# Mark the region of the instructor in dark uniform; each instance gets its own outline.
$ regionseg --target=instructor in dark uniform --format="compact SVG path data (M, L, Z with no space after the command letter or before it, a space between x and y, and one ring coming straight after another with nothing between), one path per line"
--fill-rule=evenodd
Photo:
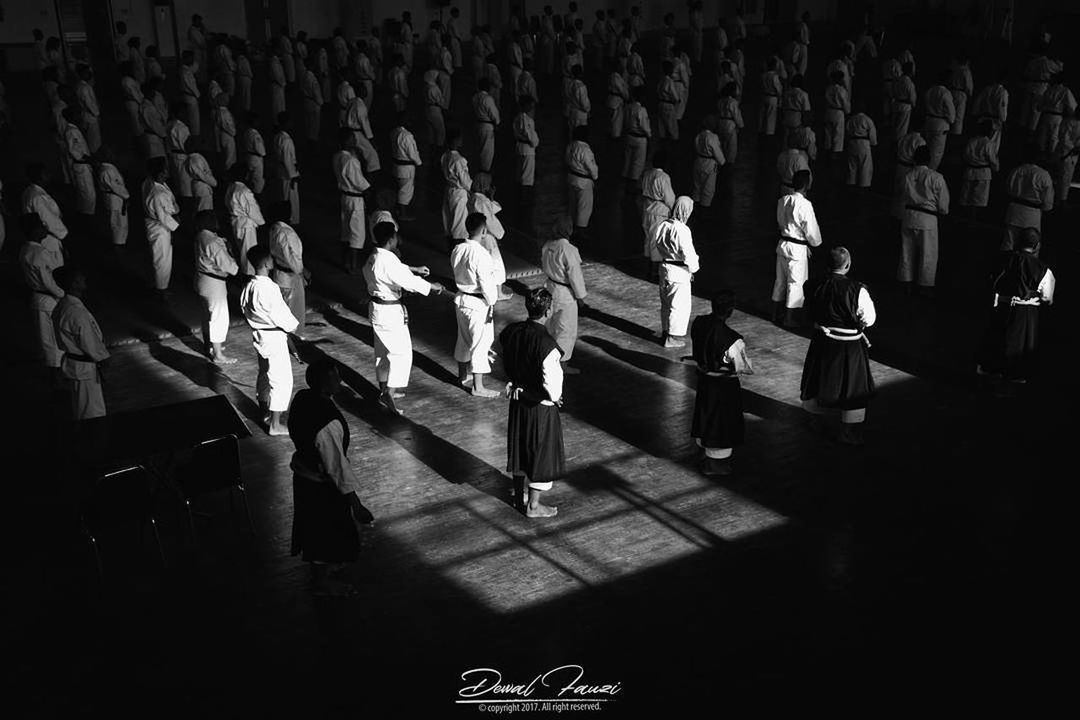
M545 288L538 288L530 291L525 301L529 319L506 326L500 335L505 371L509 380L505 391L510 399L508 426L508 454L507 471L513 476L515 501L528 518L555 517L558 508L540 503L541 493L551 489L552 481L564 474L565 466L562 429L559 409L562 397L563 373L560 363L562 352L546 328L546 322L551 314L552 296Z
M863 444L862 429L867 405L874 392L874 384L870 369L868 351L870 345L863 331L876 321L875 306L865 286L847 277L851 264L851 256L846 248L838 247L830 251L829 260L831 273L826 277L807 284L806 299L808 315L815 328L804 365L801 384L801 398L804 409L815 415L840 412L841 428L838 440L846 444L859 445Z

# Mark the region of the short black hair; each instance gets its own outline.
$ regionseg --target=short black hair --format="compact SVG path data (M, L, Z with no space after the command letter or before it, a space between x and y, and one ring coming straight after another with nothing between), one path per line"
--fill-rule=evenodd
M851 262L851 256L849 251L843 246L839 246L829 250L829 266L831 271L836 271L841 270Z
M147 160L147 174L151 177L157 177L167 170L166 157L152 157Z
M534 320L540 319L546 315L550 309L552 304L552 294L545 288L541 287L530 290L526 296L525 300L525 304L529 319Z
M60 267L53 270L53 278L56 282L65 292L69 292L77 277L85 277L85 272L77 265L69 264Z
M376 247L385 248L397 233L397 229L393 223L388 221L382 221L374 225L372 232L373 236L373 243Z
M930 148L926 145L922 145L914 150L912 157L913 162L917 165L927 165L930 160Z
M44 177L46 172L46 168L44 164L39 162L34 162L26 165L25 171L28 179L34 184L38 184Z
M811 179L811 174L810 170L804 169L800 169L793 174L792 183L795 190L801 191L805 190L809 187Z
M468 215L465 222L467 232L470 237L475 234L478 230L486 224L486 216L482 213L477 213L475 212Z
M587 125L582 125L574 127L573 131L573 140L576 141L587 142L589 135L589 129Z
M291 203L287 200L281 200L271 203L268 212L269 220L273 222L288 222L291 216Z
M1022 250L1031 250L1037 247L1041 240L1041 234L1039 230L1035 228L1025 228L1021 230L1018 241L1018 247Z
M195 222L196 230L208 230L217 232L219 228L219 223L215 211L211 210L200 210L195 217Z
M734 291L727 289L723 289L714 293L711 298L711 306L713 314L726 318L730 317L735 308L736 300L736 295Z
M265 264L271 257L269 249L260 245L256 245L247 250L247 260L253 268L258 268Z

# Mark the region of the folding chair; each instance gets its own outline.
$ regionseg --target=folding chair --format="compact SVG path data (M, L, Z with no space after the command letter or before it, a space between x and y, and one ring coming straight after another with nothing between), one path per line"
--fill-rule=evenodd
M229 435L202 442L192 450L191 459L181 470L177 477L178 485L185 503L192 539L195 540L195 528L192 509L192 501L198 497L221 490L229 490L230 510L234 510L232 489L236 487L239 491L251 533L255 535L255 529L246 496L245 488L241 474L238 441L235 435Z
M133 525L137 528L140 545L147 523L151 527L162 566L166 562L155 515L156 483L147 469L141 465L134 465L109 472L99 476L91 494L83 504L82 513L83 525L94 553L100 578L102 571L100 540L104 534Z

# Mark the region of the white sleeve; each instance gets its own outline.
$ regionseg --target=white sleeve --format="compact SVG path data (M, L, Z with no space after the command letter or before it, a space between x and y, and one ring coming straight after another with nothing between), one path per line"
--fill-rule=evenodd
M398 262L393 264L388 273L391 280L403 290L417 293L426 296L430 294L432 288L430 283L422 278L413 274L411 270L401 262Z
M1045 304L1052 304L1056 283L1055 277L1050 269L1047 269L1037 288L1038 292Z
M867 328L871 326L876 322L876 309L867 289L864 287L860 289L857 303L858 307L857 311L859 318Z
M820 246L822 242L820 228L816 219L816 214L812 205L808 202L805 203L805 211L802 223L805 236L810 246L815 247Z
M340 423L336 421L331 421L316 435L315 444L326 473L343 495L359 491L359 481L343 450L343 431Z
M542 365L543 377L543 386L551 401L556 403L561 399L562 395L563 382L564 376L562 367L560 363L561 355L561 351L557 348L552 350L544 360Z
M299 322L285 302L279 291L275 293L267 293L269 296L266 310L270 320L275 326L291 333L298 327Z

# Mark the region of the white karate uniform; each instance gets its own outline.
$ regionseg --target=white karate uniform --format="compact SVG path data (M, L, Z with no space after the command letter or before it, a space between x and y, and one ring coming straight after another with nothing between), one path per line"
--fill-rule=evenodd
M495 149L495 130L500 122L500 113L492 97L488 92L480 91L473 96L472 105L480 150L479 157L479 165L481 172L491 173Z
M1037 164L1025 163L1015 168L1009 173L1006 182L1009 201L1005 215L1005 234L1001 247L1002 251L1012 251L1022 228L1034 228L1041 231L1041 221L1043 213L1052 210L1054 205L1054 183L1049 173Z
M272 117L276 119L279 113L286 111L286 106L285 91L287 80L281 59L273 55L269 61L271 95Z
M106 409L98 364L109 357L99 325L80 299L69 294L59 301L53 313L53 322L57 344L65 355L61 365L62 374L72 385L72 416L76 421L106 416Z
M1078 158L1080 158L1080 120L1074 117L1065 120L1062 125L1056 147L1061 161L1058 165L1056 178L1057 188L1057 196L1059 203L1065 204L1068 199L1071 183L1074 177Z
M547 328L562 351L562 361L567 363L571 359L578 334L579 317L577 300L584 300L587 296L587 290L581 268L580 252L566 237L547 241L543 246L541 252L541 265L547 278L546 287L552 296L552 313L547 324Z
M407 313L400 301L404 292L413 292L426 296L431 292L431 283L417 276L392 252L383 248L376 248L364 265L363 272L369 296L373 299L369 302L369 315L375 340L375 372L378 383L386 383L389 388L404 388L408 385L412 362L412 346Z
M236 99L238 107L244 111L249 111L251 107L253 72L250 62L246 55L238 57L236 62L237 68L236 72L237 86L237 94Z
M99 187L103 197L103 204L107 215L111 238L114 245L122 246L127 243L129 231L128 203L130 195L123 178L116 166L110 163L102 163L99 170L98 179Z
M62 219L62 215L58 204L42 187L32 183L27 187L22 196L21 208L23 213L33 213L37 215L50 234L60 240L67 237L68 231Z
M245 164L248 169L248 181L254 193L261 194L265 188L265 164L266 148L261 133L255 128L247 128L241 138L241 151L243 155Z
M626 78L619 72L612 72L609 76L607 89L606 106L609 115L608 130L610 138L622 138L623 129L626 112L625 108L630 98L630 93Z
M935 286L938 257L939 236L938 231L938 215L948 214L950 198L947 185L942 175L926 166L917 165L907 173L902 184L901 197L904 208L902 219L902 245L897 277L901 282L910 282L914 279L920 286L931 287ZM923 212L912 208L922 208L931 212Z
M58 346L53 323L53 312L59 300L65 296L64 291L58 286L53 277L53 271L64 265L62 253L57 249L52 249L44 242L27 241L22 247L19 254L19 268L24 282L31 291L30 308L41 358L46 367L57 368L61 366L62 352Z
M781 124L783 129L784 140L792 130L801 126L803 122L804 114L811 113L811 106L808 94L802 88L788 87L782 94L780 101Z
M646 172L642 178L642 196L644 201L642 211L642 226L644 234L644 245L643 250L644 256L654 261L658 260L654 243L656 226L661 222L669 218L676 199L672 188L670 176L663 169L653 168Z
M294 225L299 222L299 206L298 183L300 175L297 167L294 142L288 132L280 131L274 135L272 143L273 157L273 164L279 199L286 200L290 203L290 223Z
M244 183L234 181L227 187L225 195L225 204L229 213L234 245L234 250L242 275L254 275L255 271L247 257L248 251L257 244L257 228L266 223L254 194Z
M285 36L280 36L278 42L281 53L280 59L286 80L290 84L296 83L296 68L291 39Z
M401 112L407 110L409 93L408 76L404 68L395 66L390 70L388 78L388 84L391 91L395 112Z
M692 168L692 179L693 189L691 196L695 203L705 208L710 207L715 194L716 181L719 168L725 164L726 158L721 146L719 135L709 130L703 130L694 138L694 145L695 157Z
M183 198L189 198L193 196L192 180L187 168L188 157L184 148L190 134L187 124L178 118L174 118L168 125L167 130L168 155L173 185L177 195Z
M397 203L403 206L408 206L413 200L415 185L416 170L422 163L414 136L408 129L399 126L394 128L390 134L391 155L393 162L393 174L398 183Z
M458 291L455 301L457 324L458 329L454 355L457 362L470 364L470 373L485 374L491 371L489 352L494 341L493 307L498 300L498 285L495 281L493 264L489 251L476 239L467 239L453 247L450 258Z
M140 117L144 130L142 137L143 141L143 149L147 158L166 157L165 142L168 134L165 117L161 113L159 108L150 98L145 98L140 109Z
M130 76L124 76L121 80L121 86L124 97L124 106L128 116L132 136L139 137L144 133L140 114L140 110L144 97L140 86L137 80Z
M100 109L95 91L91 85L83 80L76 85L75 94L78 103L82 110L82 130L85 135L86 143L91 153L95 153L100 149L102 142L100 123Z
M482 193L474 192L469 195L467 206L468 213L479 213L485 215L486 225L486 231L480 239L480 243L488 250L492 258L493 275L497 285L503 284L506 280L506 270L499 243L505 235L505 229L497 215L502 209L500 204Z
M315 73L310 69L305 72L303 86L305 127L308 140L314 142L318 140L321 127L321 112L324 99L320 82Z
M1036 132L1036 144L1039 150L1045 153L1052 153L1056 148L1063 119L1074 115L1077 107L1077 101L1072 91L1064 84L1049 85L1040 102L1040 117Z
M674 80L671 76L665 76L660 81L657 88L657 95L659 107L658 112L659 122L657 136L661 139L679 140L679 131L677 117L678 104L680 100L680 96Z
M282 295L298 323L298 328L302 329L306 320L306 291L304 279L303 248L299 236L291 226L284 222L279 221L271 225L269 233L269 247L275 266L270 276L281 289Z
M892 121L894 136L897 140L904 137L909 131L911 115L917 98L914 84L911 78L906 75L902 75L890 85Z
M360 162L352 151L342 150L333 155L332 164L340 196L340 211L341 241L353 249L362 249L365 241L365 218L364 199L361 194L370 188L370 184L365 177Z
M520 185L524 187L532 187L535 183L535 160L536 148L539 143L539 138L535 128L535 120L527 113L519 113L514 119L512 128L515 140L516 176Z
M902 219L905 213L903 194L903 184L907 174L914 166L913 157L915 150L926 145L924 138L918 131L912 131L899 138L897 145L897 159L894 177L894 190L892 206L892 213L895 218Z
M195 290L203 304L203 321L209 343L225 343L229 326L229 313L226 278L237 274L239 267L236 261L229 252L224 239L210 230L200 230L195 237Z
M173 216L180 212L174 196L167 185L156 182L151 178L147 178L143 184L144 227L150 248L156 289L167 290L171 278L173 254L172 241L172 233L179 225Z
M872 119L864 113L859 113L852 116L847 120L846 129L847 184L863 188L867 188L871 186L874 168L871 148L878 144L876 126Z
M822 239L813 205L802 193L795 191L781 197L777 202L777 220L780 237L776 249L775 280L771 298L773 302L784 302L786 309L802 308L805 302L804 285L808 275L809 248L820 246Z
M923 133L930 151L930 160L928 164L931 170L936 170L939 166L945 151L946 142L950 128L955 121L956 115L952 94L944 85L936 85L928 88L924 96L924 103L926 114Z
M567 147L564 158L567 174L567 181L569 192L569 214L575 227L583 228L588 226L593 210L595 182L598 178L598 168L594 154L588 143L581 141L573 141Z
M1041 113L1041 101L1047 89L1048 82L1052 76L1062 71L1063 67L1061 62L1049 58L1044 55L1040 55L1028 61L1024 73L1026 81L1022 97L1020 122L1022 127L1029 131L1033 131L1037 128Z
M446 135L444 113L444 99L442 91L436 82L425 76L425 87L424 91L425 107L424 113L428 132L427 140L433 147L440 148L446 144Z
M738 149L738 130L744 127L744 121L737 98L725 97L718 101L718 134L723 152L727 161L734 163L737 157Z
M215 140L222 158L223 167L227 171L235 164L237 159L235 135L236 129L234 117L226 106L218 106L215 113Z
M447 236L453 240L462 240L468 236L465 226L468 196L472 183L466 159L458 151L450 150L443 154L441 161L441 167L447 185L442 210L443 229Z
M699 270L699 259L693 244L692 233L684 222L671 218L663 221L656 227L654 243L660 261L658 286L661 305L661 326L663 336L684 337L688 331L692 306L691 282L693 274Z
M72 175L78 210L83 215L93 215L96 207L96 193L92 166L89 159L90 151L81 131L74 124L69 124L65 131L68 157L72 168Z
M624 128L624 135L625 139L623 173L625 179L636 181L640 179L644 170L648 140L652 134L650 120L647 111L643 105L637 102L631 102L627 107Z
M584 82L579 79L575 79L570 83L567 99L567 119L571 134L574 128L581 126L587 126L591 110L591 103L588 93L588 89Z
M283 412L287 410L291 399L293 384L292 370L286 335L297 328L298 322L283 299L280 289L270 277L258 275L252 278L243 289L240 298L240 306L245 318L252 330L252 340L259 362L256 392L260 406L271 412Z
M196 211L213 210L213 195L217 182L212 173L208 162L201 153L192 153L187 156L186 167L187 174L190 178L192 193L197 202Z
M955 112L955 119L951 126L950 131L953 135L963 135L963 128L969 102L973 93L973 81L970 66L965 64L961 65L954 64L951 71L950 91L952 95Z
M960 206L984 207L988 205L990 188L993 172L999 169L999 163L996 146L992 138L978 136L970 139L966 144L963 155L964 168L959 201Z
M759 109L758 130L767 136L771 136L775 134L780 98L783 92L783 85L779 74L775 71L767 71L762 74L760 86L761 94L761 104Z
M842 152L844 148L844 139L847 117L851 111L850 96L844 86L839 84L831 84L825 90L825 120L824 124L825 132L825 147L831 152Z
M181 89L187 110L187 116L186 121L191 135L198 137L201 133L201 118L199 104L200 93L194 73L190 66L182 65L180 72Z
M809 157L806 151L798 148L787 148L779 153L777 161L777 167L780 183L780 194L784 195L794 191L793 179L796 172L803 170L810 170Z

